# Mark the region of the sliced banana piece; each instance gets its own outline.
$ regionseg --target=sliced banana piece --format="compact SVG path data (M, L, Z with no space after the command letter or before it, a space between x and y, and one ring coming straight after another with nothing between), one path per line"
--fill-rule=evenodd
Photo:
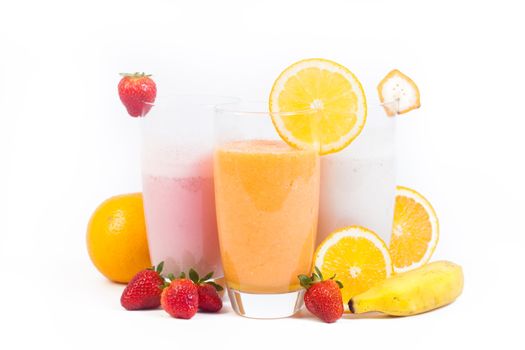
M403 114L412 110L420 107L420 93L416 84L407 76L395 68L387 74L382 80L377 87L380 100L383 105L388 116L393 116L397 114Z

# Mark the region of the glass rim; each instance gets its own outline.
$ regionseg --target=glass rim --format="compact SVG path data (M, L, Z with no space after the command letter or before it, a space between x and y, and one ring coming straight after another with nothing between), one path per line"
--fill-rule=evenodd
M240 116L255 116L253 117L261 116L276 115L287 116L300 115L311 114L315 114L320 110L312 109L300 110L288 111L272 112L269 110L269 106L268 102L262 101L245 101L241 100L236 102L221 104L215 106L215 113L226 113L231 115ZM266 107L266 109L260 108L253 108L241 107L238 105L257 105L260 107Z
M313 115L323 111L319 109L311 109L288 111L271 112L269 109L269 103L262 101L244 101L240 99L235 102L215 105L215 113L225 113L237 116L259 116L278 115L283 116L306 115ZM370 104L366 104L368 110L368 106L374 106L383 108L395 105L399 100L391 100L393 101L388 101ZM261 110L262 108L255 109L238 107L241 104L251 104L255 105L266 106L268 110Z
M189 105L202 106L206 106L215 107L224 104L233 104L241 102L241 99L237 97L224 95L206 94L197 94L175 93L167 93L165 94L157 95L154 102L142 102L148 106L159 106L158 102L161 101L171 100L184 101L188 102ZM217 103L212 100L223 100ZM197 102L202 99L202 103Z

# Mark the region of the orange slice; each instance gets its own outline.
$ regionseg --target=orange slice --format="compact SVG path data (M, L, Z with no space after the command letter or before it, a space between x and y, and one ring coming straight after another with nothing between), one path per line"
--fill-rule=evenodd
M372 231L360 226L349 226L336 231L330 234L320 245L317 249L314 255L314 263L320 270L324 276L329 277L336 275L335 279L341 281L343 285L342 293L345 306L351 297L367 290L377 283L391 276L392 272L392 266L388 249L383 240Z
M381 103L383 103L386 111L389 116L393 116L397 114L402 114L418 108L420 107L420 94L417 85L407 76L398 70L395 69L388 73L381 81L377 88Z
M300 148L305 148L313 146L319 149L320 154L326 154L339 151L352 142L360 133L365 123L367 111L365 94L359 81L352 72L340 64L324 59L315 58L300 61L286 68L275 81L270 94L269 107L273 123L283 140L292 146Z
M437 245L439 237L439 226L437 217L435 212L429 201L420 194L414 190L406 187L398 186L396 192L396 199L392 234L389 249L395 272L400 273L420 267L429 261Z

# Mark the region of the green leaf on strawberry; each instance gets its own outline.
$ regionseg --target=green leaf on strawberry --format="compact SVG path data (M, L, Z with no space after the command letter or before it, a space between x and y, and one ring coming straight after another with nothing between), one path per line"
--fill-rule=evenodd
M190 268L189 272L188 276L189 275L190 280L197 284L199 283L199 276L197 272L192 268Z
M314 271L316 272L312 272L311 276L309 276L302 274L298 275L298 278L300 282L300 285L306 289L310 288L313 284L321 282L326 280L323 277L322 273L318 267L314 265ZM335 279L336 275L335 274L328 280L334 280L334 282L340 287L338 288L343 288L343 284L339 281Z
M160 275L162 272L164 265L164 261L162 261L162 262L158 264L156 268L156 272Z
M210 272L201 279L204 281L206 281L212 278L214 273L213 271L211 272Z

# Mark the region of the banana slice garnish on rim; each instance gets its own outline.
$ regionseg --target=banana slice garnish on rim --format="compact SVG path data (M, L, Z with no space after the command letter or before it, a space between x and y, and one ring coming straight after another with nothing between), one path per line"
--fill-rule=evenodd
M393 116L399 114L403 114L420 107L420 92L413 80L398 70L395 69L391 71L382 79L377 88L380 100L383 105L388 116Z

